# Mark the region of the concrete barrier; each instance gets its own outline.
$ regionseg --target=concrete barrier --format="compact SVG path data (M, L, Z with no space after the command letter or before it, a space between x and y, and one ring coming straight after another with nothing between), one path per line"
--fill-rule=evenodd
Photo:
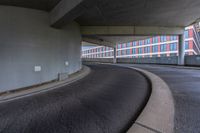
M188 66L200 66L200 55L194 55L192 56L186 56L185 59L185 64Z
M145 58L118 58L117 61L119 63L127 63L142 64L161 64L176 65L178 61L178 60L177 56L173 56L175 57L161 57Z
M113 63L113 58L83 58L82 61L85 62L96 62L109 63Z
M127 63L142 64L161 64L176 65L178 61L178 57L176 56L172 57L161 57L145 58L119 58L117 59L117 63ZM111 58L85 58L81 60L84 62L96 62L109 63L113 63L113 59Z
M178 63L178 58L177 56L174 56L170 57L160 57L144 58L119 58L117 59L117 63L127 63L132 64L130 63L137 64L155 64L172 65L177 65ZM200 55L195 55L191 56L185 56L185 65L190 66L200 66ZM109 63L113 63L113 59L111 58L85 58L81 60L84 62L96 62Z

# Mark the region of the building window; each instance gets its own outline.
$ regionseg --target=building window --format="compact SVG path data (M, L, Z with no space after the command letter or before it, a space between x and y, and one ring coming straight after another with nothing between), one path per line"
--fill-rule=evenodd
M138 48L138 53L141 54L142 54L142 48Z
M177 44L176 43L172 43L171 45L170 43L170 51L176 51L177 49Z
M139 46L143 45L143 41L140 40L139 42Z
M124 43L123 45L122 43L122 48L126 48L126 43Z
M184 33L185 38L189 38L189 31L187 29Z
M117 48L120 49L121 47L120 43L119 45L118 43Z
M166 42L167 41L167 37L165 36L161 36L160 38L161 42Z
M185 41L185 50L188 50L189 48L189 42L187 41Z
M127 47L131 47L131 42L129 42L128 44L127 42Z
M161 53L162 52L167 51L167 45L166 44L162 44L160 48Z
M150 38L145 40L145 44L150 44Z
M144 47L144 53L150 53L150 47L148 46L149 47Z
M158 52L158 46L156 45L152 47L152 52L155 52L153 53Z
M177 36L170 36L170 40L172 41L177 40Z
M123 50L122 51L122 55L123 55L127 54L125 52L127 51Z
M153 37L153 43L158 43L158 37Z
M135 54L136 54L136 49L134 49L136 48L132 49L132 53Z
M121 55L121 51L117 51L117 55L120 56Z
M133 43L133 46L137 46L137 42L135 40Z
M126 51L126 55L130 55L130 49L127 49Z

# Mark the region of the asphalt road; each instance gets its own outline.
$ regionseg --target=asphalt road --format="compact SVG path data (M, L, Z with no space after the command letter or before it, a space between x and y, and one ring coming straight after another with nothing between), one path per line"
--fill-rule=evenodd
M0 133L121 133L126 132L128 128L132 125L146 103L151 90L150 89L150 85L147 79L139 73L131 69L114 66L100 65L91 65L92 72L88 76L72 84L53 90L35 95L11 101L4 103L0 103Z
M200 133L200 70L186 69L180 68L173 68L165 66L151 65L131 65L125 64L122 66L132 66L144 69L149 71L157 75L163 79L169 86L172 92L174 98L175 106L175 127L174 129L175 133Z

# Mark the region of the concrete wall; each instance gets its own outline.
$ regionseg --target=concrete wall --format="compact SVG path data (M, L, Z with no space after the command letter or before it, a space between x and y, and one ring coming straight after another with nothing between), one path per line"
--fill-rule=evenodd
M58 77L58 73L65 73L69 72L70 74L80 70L81 66L80 52L81 50L81 38L79 25L74 22L67 25L61 29L55 29L50 27L49 14L46 12L30 9L15 7L4 6L0 6L0 92L13 89L29 86L56 79ZM41 66L41 71L39 72L34 71L35 66ZM66 61L69 62L69 66L64 65Z
M118 58L117 61L119 63L129 63L144 64L146 63L151 64L166 64L173 65L177 64L178 60L179 59L175 56L173 57L161 57L145 58Z
M189 66L200 66L200 55L195 55L191 56L185 56L185 64Z
M146 63L151 64L161 64L176 65L178 61L178 59L175 55L174 57L162 57L146 58L118 58L117 61L119 63L129 63L144 64ZM88 62L100 62L113 63L113 59L111 58L104 58L100 59L100 58L93 59L89 58L84 58L86 59L82 59L83 61Z
M113 63L113 58L83 58L82 61L85 62L96 62L109 63Z
M146 58L118 58L117 61L119 63L127 63L144 64L158 64L173 65L177 65L178 59L178 57L176 56L172 57L162 57ZM200 66L200 55L195 55L191 56L185 56L185 65L190 66ZM98 58L94 59L89 58L85 58L81 60L84 62L100 62L109 63L113 63L113 59L111 58L101 58L103 59Z

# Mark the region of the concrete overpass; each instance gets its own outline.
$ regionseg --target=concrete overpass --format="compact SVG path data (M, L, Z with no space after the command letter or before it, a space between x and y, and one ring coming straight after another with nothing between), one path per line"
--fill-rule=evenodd
M0 92L10 91L18 88L22 88L56 80L61 77L66 78L70 74L77 72L82 69L81 54L81 42L84 41L114 47L117 42L135 40L157 35L179 35L179 65L184 65L184 37L183 32L185 27L199 21L200 17L200 1L192 0L175 0L177 1L161 0L148 1L146 0L97 0L50 0L2 0L0 3L0 42L1 46L0 51Z
M199 8L200 2L193 0L178 0L174 1L162 0L151 1L141 0L128 0L125 2L122 0L106 0L102 1L98 0L54 0L50 1L46 0L41 1L31 0L5 0L0 2L1 6L0 11L1 19L0 23L1 33L1 68L0 73L5 77L0 82L2 91L17 88L24 87L56 79L59 72L60 73L73 73L77 71L81 68L80 49L81 41L86 41L109 46L113 46L124 38L125 41L139 39L142 37L158 35L179 35L180 39L179 56L179 64L182 65L184 60L183 50L184 46L183 39L183 33L184 27L196 22L199 18L200 9ZM34 71L38 68L42 70L39 73ZM12 80L12 84L8 84L8 80Z

